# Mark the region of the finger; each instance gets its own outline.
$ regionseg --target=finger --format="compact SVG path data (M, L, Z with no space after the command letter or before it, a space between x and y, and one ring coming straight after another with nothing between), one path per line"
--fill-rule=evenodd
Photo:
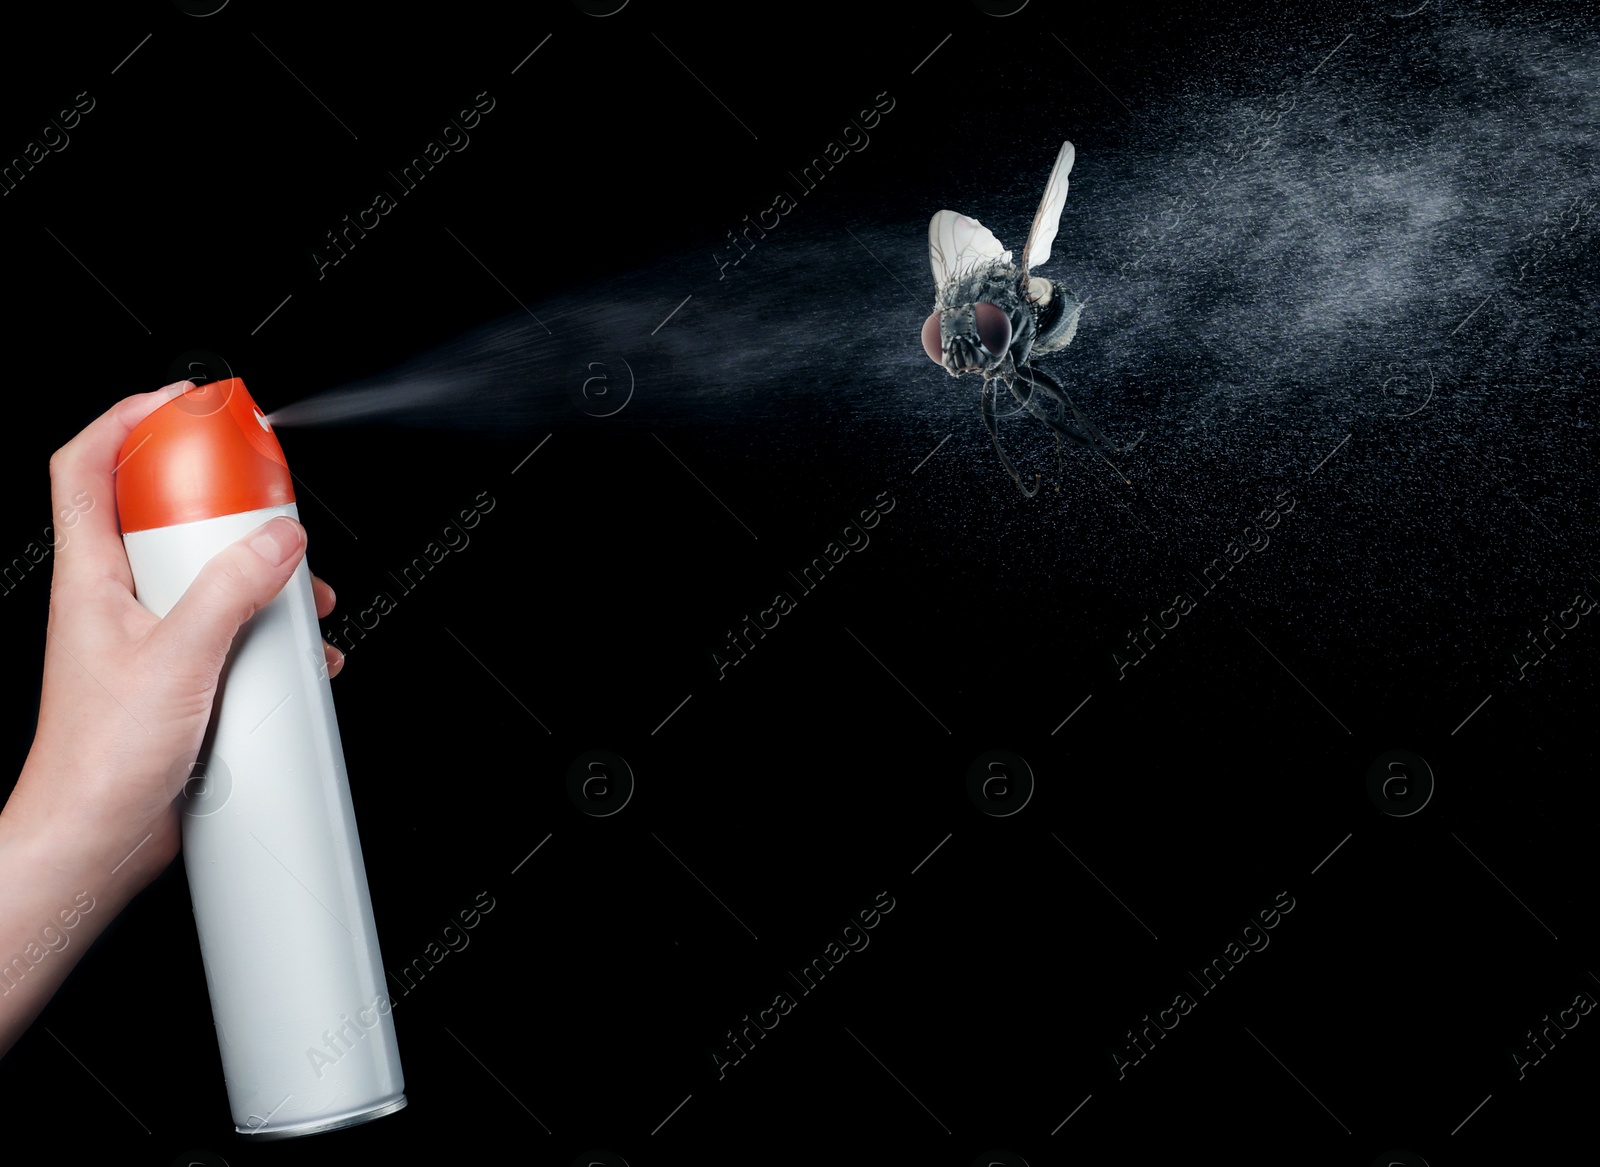
M332 588L313 573L312 578L313 597L317 619L326 619L334 609L336 602L336 595Z
M172 661L197 662L206 672L201 679L210 684L219 673L236 633L247 620L276 597L303 559L307 536L298 521L279 515L217 554L205 566L153 633L151 638L164 642L163 657Z
M54 454L50 461L53 533L55 537L56 571L78 576L103 575L119 580L132 592L132 581L118 523L114 477L123 445L134 428L156 409L192 386L185 380L148 393L127 397L106 411Z
M313 573L312 580L314 605L318 619L325 619L331 614L336 603L336 595L330 585ZM329 642L324 641L325 666L330 679L338 675L343 666L344 654Z

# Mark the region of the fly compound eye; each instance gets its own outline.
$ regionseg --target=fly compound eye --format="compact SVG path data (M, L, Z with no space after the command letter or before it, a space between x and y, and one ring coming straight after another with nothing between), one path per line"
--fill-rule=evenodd
M937 364L943 364L942 342L941 335L941 313L936 311L929 315L922 327L921 334L922 344L928 356Z
M1009 317L1000 307L988 302L979 302L974 305L974 321L979 340L991 356L1002 356L1009 349L1012 333Z

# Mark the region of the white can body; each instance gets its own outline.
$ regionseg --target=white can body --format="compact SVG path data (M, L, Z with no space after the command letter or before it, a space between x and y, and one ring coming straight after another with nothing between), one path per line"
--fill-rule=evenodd
M239 1132L259 1138L288 1137L344 1127L405 1106L401 1065L308 569L303 561L281 593L240 630L224 670L209 732L183 797L183 851L233 1120ZM277 514L299 518L295 504L125 534L124 539L140 603L164 617L212 556Z

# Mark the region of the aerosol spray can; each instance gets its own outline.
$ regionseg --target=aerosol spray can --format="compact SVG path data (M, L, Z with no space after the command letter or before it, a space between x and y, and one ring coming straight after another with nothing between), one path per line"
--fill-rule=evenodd
M400 1109L406 1104L397 1044L308 570L303 561L280 594L240 630L222 673L210 727L182 797L183 851L232 1114L237 1131L257 1139L290 1137L347 1127ZM139 602L164 617L212 556L278 514L298 518L289 469L273 430L238 377L197 387L161 406L133 431L121 451L117 480L118 510Z

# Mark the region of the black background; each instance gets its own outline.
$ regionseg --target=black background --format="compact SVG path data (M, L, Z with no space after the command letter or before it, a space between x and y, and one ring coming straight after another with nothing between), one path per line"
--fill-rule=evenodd
M1175 445L1160 410L1223 379L1204 349L1094 403L1108 429L1151 432L1120 483L1081 455L1031 503L1001 473L969 397L915 348L927 304L926 217L944 204L980 215L1016 248L1060 139L1078 143L1071 215L1127 214L1095 193L1093 158L1159 148L1148 110L1220 76L1235 88L1287 61L1301 74L1332 51L1404 54L1419 34L1379 6L1167 12L1127 5L992 18L970 4L931 5L894 21L856 5L682 14L636 0L615 16L454 6L418 15L234 2L205 19L159 3L9 19L2 147L13 151L80 91L96 101L71 138L0 201L10 289L6 555L48 524L47 455L121 396L159 386L185 350L220 353L268 411L419 358L484 323L533 315L571 339L535 368L540 404L485 432L450 420L281 430L318 572L358 609L483 491L495 501L470 540L356 646L334 687L385 963L407 962L485 890L496 908L395 1010L410 1106L367 1127L258 1147L233 1135L181 863L123 913L0 1069L0 1108L12 1146L101 1143L122 1162L169 1163L193 1147L242 1163L498 1150L557 1165L603 1147L631 1162L900 1158L963 1165L999 1148L1034 1164L1108 1158L1364 1164L1398 1146L1438 1164L1499 1162L1582 1138L1600 1023L1581 1024L1520 1081L1508 1050L1581 991L1593 992L1593 627L1587 618L1522 682L1510 651L1593 579L1589 234L1516 328L1491 307L1451 367L1467 382L1528 356L1556 385L1540 403L1505 413L1469 393L1410 429L1359 405L1381 380L1364 367L1319 388L1331 412L1237 423L1250 440ZM495 99L470 141L321 279L311 250L476 93ZM856 953L720 1081L710 1050L880 891L896 905ZM1282 891L1296 906L1254 954L1122 1080L1109 1051ZM1297 502L1280 533L1121 678L1111 653L1282 490ZM879 93L895 102L864 148L722 280L725 238ZM710 653L882 491L895 502L870 539L723 677ZM49 594L42 567L0 600L18 693L10 773L28 752ZM619 813L585 814L567 794L567 766L591 748L621 754L638 785ZM1424 757L1438 786L1415 815L1383 814L1367 793L1368 766L1394 748ZM968 765L996 747L1027 759L1037 788L1013 814L984 813L967 794ZM586 417L570 397L595 359L636 372L636 397L613 418ZM1434 6L1412 21L1539 23L1494 7ZM1527 187L1490 188L1510 218L1545 207ZM1197 103L1191 125L1159 131L1204 145L1209 111ZM1472 61L1413 63L1485 87ZM1581 44L1593 26L1569 12L1550 35ZM644 327L616 331L613 301L636 308ZM1055 455L1037 441L1020 460L1044 470Z

